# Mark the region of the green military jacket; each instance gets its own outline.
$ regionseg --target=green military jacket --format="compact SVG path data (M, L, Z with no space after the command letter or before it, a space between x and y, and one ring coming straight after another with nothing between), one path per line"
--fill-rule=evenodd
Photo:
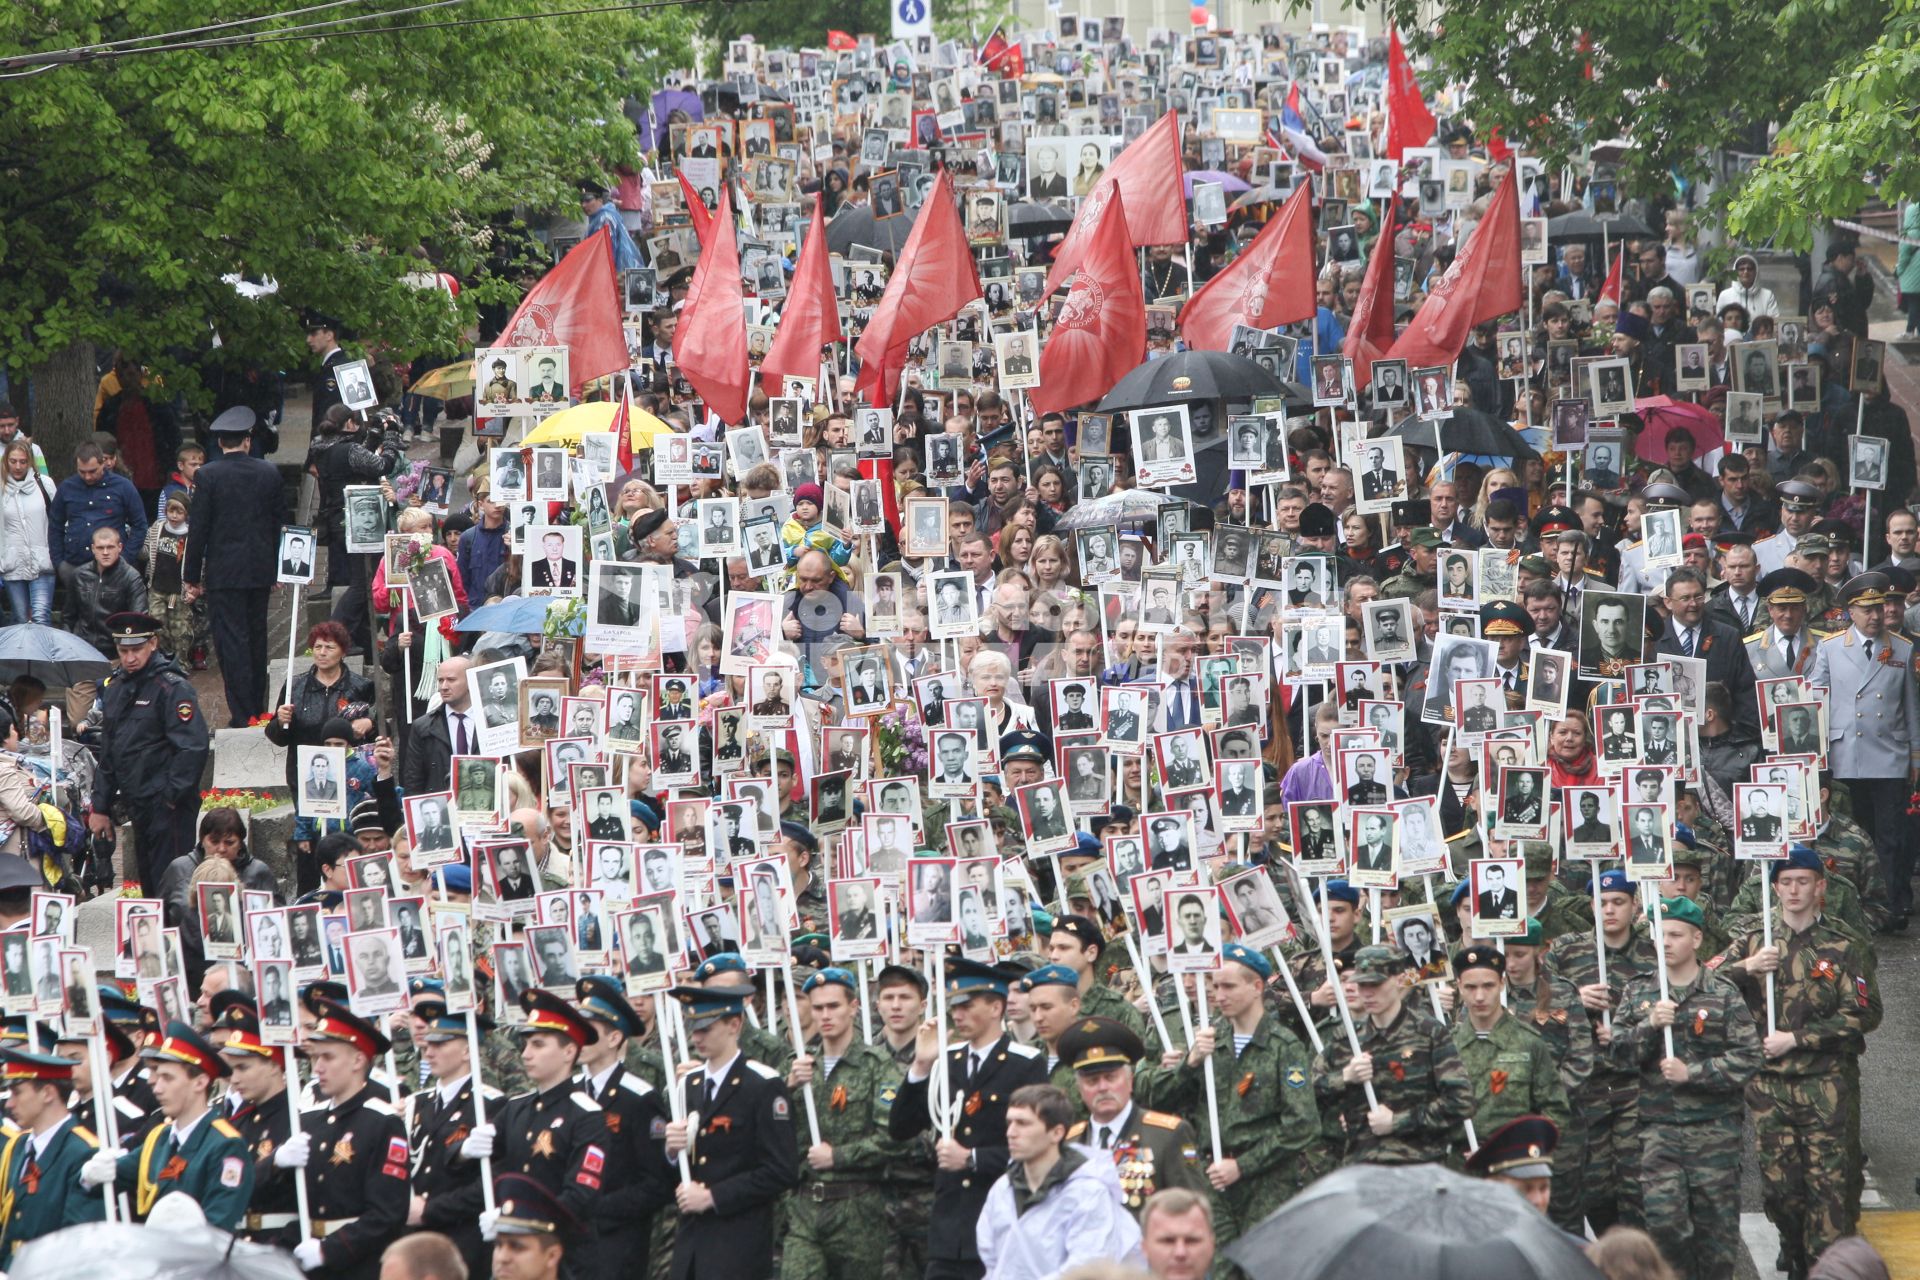
M1474 1114L1474 1090L1446 1027L1414 1005L1411 993L1392 1023L1380 1028L1371 1017L1359 1017L1355 1027L1361 1050L1373 1060L1373 1090L1380 1105L1394 1111L1393 1129L1386 1136L1376 1135L1368 1124L1366 1091L1361 1084L1348 1085L1340 1077L1353 1055L1344 1034L1329 1040L1317 1066L1316 1087L1322 1108L1338 1111L1346 1121L1347 1161L1395 1164L1443 1161L1450 1143L1464 1135L1464 1122Z
M1480 1140L1508 1121L1530 1114L1543 1115L1564 1132L1568 1126L1569 1104L1554 1056L1544 1037L1512 1013L1504 1011L1488 1032L1480 1034L1463 1011L1451 1025L1451 1037L1474 1093L1474 1127Z
M1786 1076L1830 1076L1840 1072L1845 1056L1865 1049L1865 1018L1876 999L1876 979L1864 963L1858 941L1832 923L1818 918L1805 931L1790 931L1776 909L1772 932L1782 960L1774 978L1776 1028L1794 1033L1797 1047L1783 1056L1765 1060L1763 1074ZM1763 932L1757 929L1741 937L1711 964L1740 989L1763 1035L1766 1013L1766 978L1747 971L1743 962L1766 944Z
M1557 878L1550 878L1547 882L1545 900L1533 914L1541 922L1545 938L1549 941L1559 937L1593 929L1594 925L1591 899L1570 889Z
M1312 1081L1312 1055L1297 1037L1268 1012L1263 1014L1246 1048L1236 1055L1232 1023L1221 1017L1213 1022L1216 1045L1212 1057L1222 1153L1238 1161L1243 1179L1283 1170L1320 1141L1320 1116ZM1135 1100L1149 1107L1194 1117L1202 1149L1211 1152L1210 1122L1204 1094L1205 1069L1183 1060L1173 1068L1143 1067L1136 1073Z
M1614 1011L1617 1016L1625 986L1632 978L1657 972L1658 960L1649 932L1643 924L1635 923L1629 945L1618 948L1609 945L1606 950L1606 980L1614 1002ZM1550 945L1542 967L1549 975L1563 978L1575 988L1591 985L1599 981L1594 931L1560 937ZM1616 1066L1610 1056L1602 1055L1597 1059L1589 1084L1614 1089L1631 1087L1636 1075L1634 1069ZM1603 1021L1589 1010L1589 1021L1597 1028Z
M1117 990L1095 979L1081 993L1080 1013L1085 1016L1096 1016L1110 1018L1123 1023L1145 1039L1147 1032L1146 1020L1137 1008Z
M1825 864L1830 875L1840 875L1858 890L1863 915L1871 931L1885 926L1891 918L1884 880L1876 848L1870 835L1849 817L1835 813L1814 843L1814 848Z
M1180 1117L1134 1105L1119 1127L1108 1150L1115 1165L1129 1210L1137 1212L1154 1193L1177 1186L1210 1198L1212 1189L1203 1169L1204 1160L1194 1128ZM1097 1148L1089 1120L1082 1119L1068 1129L1068 1140Z
M1703 967L1692 983L1670 985L1668 997L1677 1007L1673 1030L1673 1053L1689 1067L1690 1080L1678 1085L1665 1081L1659 1063L1666 1054L1664 1030L1650 1025L1651 1010L1661 998L1658 975L1637 977L1627 983L1613 1026L1610 1056L1617 1069L1637 1071L1640 1083L1639 1116L1642 1123L1693 1124L1740 1117L1745 1086L1759 1070L1763 1059L1757 1027L1742 995L1732 983Z
M805 1124L796 1124L802 1182L882 1182L890 1162L898 1158L909 1144L889 1138L886 1109L902 1074L889 1053L861 1042L856 1033L845 1055L824 1075L820 1041L817 1037L807 1046L816 1063L811 1086L822 1141L833 1148L833 1164L828 1170L814 1170L808 1165L805 1154L812 1140ZM799 1107L807 1105L796 1097Z
M1517 984L1509 979L1508 1008L1512 1014L1541 1035L1554 1055L1564 1092L1570 1102L1591 1077L1597 1058L1592 1022L1571 981L1541 970L1532 984Z
M1412 598L1424 591L1437 589L1437 584L1431 574L1424 578L1412 571L1410 561L1409 567L1390 577L1380 587L1380 599Z
M1830 870L1826 877L1826 892L1823 913L1860 941L1867 950L1873 951L1872 929L1855 884L1841 872ZM1727 922L1733 934L1738 935L1760 927L1761 882L1757 874L1740 888L1727 915ZM1777 904L1772 908L1777 918Z

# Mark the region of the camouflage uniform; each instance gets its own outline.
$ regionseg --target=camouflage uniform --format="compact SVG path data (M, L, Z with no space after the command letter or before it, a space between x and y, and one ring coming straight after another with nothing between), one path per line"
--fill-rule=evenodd
M1781 967L1775 976L1777 1028L1794 1033L1796 1047L1780 1057L1768 1059L1746 1089L1746 1101L1755 1126L1764 1209L1779 1230L1792 1275L1801 1275L1829 1244L1854 1232L1855 1215L1848 1202L1847 1097L1850 1087L1842 1068L1843 1061L1864 1047L1863 1017L1868 1004L1869 979L1854 938L1818 918L1805 931L1792 932L1776 913L1774 931ZM1714 964L1741 989L1757 1021L1765 1017L1765 979L1747 972L1741 962L1765 945L1762 932L1747 933Z
M1304 946L1286 959L1303 1001L1311 1008L1312 994L1328 979L1324 954L1317 946ZM1304 1041L1310 1040L1300 1022L1300 1016L1286 992L1284 982L1278 979L1269 989L1269 1007L1277 1011L1285 1025ZM1315 1025L1324 1043L1343 1033L1336 1004L1315 1013ZM1357 929L1347 945L1334 951L1335 966L1342 972L1350 965L1361 944L1362 933Z
M1639 1075L1630 1067L1617 1066L1607 1055L1600 1055L1586 1084L1571 1098L1573 1109L1587 1119L1587 1154L1583 1192L1583 1213L1597 1233L1618 1222L1636 1226L1641 1222L1640 1165L1637 1142ZM1554 940L1542 965L1548 975L1565 979L1574 989L1599 982L1593 931ZM1627 980L1657 971L1658 960L1645 926L1636 924L1628 947L1606 949L1606 978L1617 1013ZM1586 1010L1590 1022L1597 1027L1602 1021Z
M1564 1132L1568 1125L1569 1105L1551 1048L1530 1024L1504 1009L1488 1032L1479 1032L1463 1011L1451 1025L1451 1038L1474 1094L1473 1124L1476 1137L1481 1140L1509 1121L1528 1114L1543 1115ZM1459 1150L1467 1150L1463 1139Z
M1368 1124L1366 1091L1360 1084L1344 1084L1340 1074L1353 1055L1344 1034L1329 1040L1317 1066L1316 1087L1323 1110L1338 1112L1345 1119L1346 1163L1406 1164L1444 1161L1450 1143L1463 1134L1463 1122L1474 1114L1473 1087L1446 1028L1408 1001L1391 1023L1382 1029L1369 1017L1359 1017L1355 1024L1361 1052L1370 1055L1374 1063L1373 1088L1379 1104L1394 1111L1393 1131L1385 1136L1376 1135Z
M1313 1159L1320 1147L1321 1127L1312 1084L1312 1056L1301 1041L1269 1013L1264 1012L1247 1046L1236 1054L1233 1025L1224 1018L1215 1018L1213 1064L1222 1153L1240 1164L1240 1179L1216 1197L1215 1232L1222 1246L1259 1222L1325 1169ZM1211 1153L1211 1132L1204 1096L1204 1068L1183 1061L1171 1069L1147 1066L1136 1073L1135 1097L1142 1105L1194 1117L1201 1151Z
M1703 968L1690 984L1670 986L1669 998L1677 1007L1673 1030L1674 1055L1687 1065L1691 1076L1685 1084L1668 1084L1658 1065L1665 1056L1664 1032L1650 1024L1651 1009L1661 998L1658 977L1639 976L1626 985L1614 1025L1610 1056L1615 1068L1639 1072L1640 1185L1646 1228L1667 1258L1684 1260L1694 1280L1732 1280L1742 1247L1739 1226L1743 1092L1761 1065L1760 1040L1753 1019L1736 986Z
M817 1063L812 1087L822 1142L833 1147L833 1164L828 1170L814 1170L805 1161L811 1135L797 1124L802 1168L800 1184L787 1202L786 1227L779 1274L783 1280L869 1280L880 1272L885 1252L886 1234L872 1230L871 1204L883 1194L887 1165L905 1145L889 1138L881 1099L896 1086L900 1073L889 1052L863 1044L856 1035L845 1055L825 1074L818 1038L808 1048Z
M1106 1017L1121 1022L1145 1040L1149 1034L1146 1020L1139 1010L1114 988L1096 979L1084 987L1080 994L1080 1015ZM1069 1096L1077 1096L1070 1087Z
M1432 573L1423 577L1413 570L1411 560L1407 566L1381 584L1380 599L1412 598L1425 591L1438 589Z
M933 1196L935 1132L932 1127L895 1148L885 1168L886 1193L882 1201L884 1225L881 1280L920 1280L927 1268L929 1230ZM874 1047L893 1061L894 1074L879 1096L875 1122L883 1132L888 1128L888 1116L901 1081L913 1062L916 1046L912 1039L897 1050L880 1039Z
M1541 923L1545 938L1549 941L1559 937L1591 929L1593 919L1591 898L1573 891L1555 877L1547 881L1544 899L1539 908L1531 913ZM1534 896L1529 885L1529 899Z
M1822 915L1833 920L1872 950L1872 930L1868 922L1858 889L1849 877L1838 871L1829 871L1825 878L1825 896L1822 908ZM1761 882L1755 877L1742 886L1728 913L1728 924L1737 936L1758 928L1761 897Z
M748 1024L743 1027L740 1043L740 1051L746 1056L772 1068L783 1076L791 1069L794 1054L790 1039L775 1034L765 1027Z
M1885 927L1891 918L1884 879L1877 850L1870 835L1850 818L1835 813L1814 842L1814 849L1827 867L1829 879L1836 875L1842 876L1858 890L1863 917L1870 929L1876 931Z
M1571 981L1540 971L1532 984L1508 983L1508 1009L1514 1016L1535 1029L1547 1043L1557 1065L1562 1088L1570 1105L1553 1158L1553 1195L1548 1214L1564 1231L1582 1233L1584 1184L1589 1128L1582 1108L1570 1104L1582 1095L1595 1067L1596 1052L1591 1021Z

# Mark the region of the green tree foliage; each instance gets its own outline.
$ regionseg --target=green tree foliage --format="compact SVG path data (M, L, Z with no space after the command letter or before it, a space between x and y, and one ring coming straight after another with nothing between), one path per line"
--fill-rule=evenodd
M1697 176L1714 149L1753 150L1769 122L1785 120L1851 66L1881 33L1890 0L1811 0L1782 6L1773 0L1587 0L1571 6L1556 0L1489 0L1443 6L1431 31L1422 24L1428 7L1415 0L1387 0L1383 14L1404 32L1411 53L1429 53L1438 69L1422 78L1429 91L1448 80L1465 86L1464 112L1482 132L1497 124L1507 139L1552 162L1578 155L1585 144L1625 135L1639 144L1628 160L1628 176L1644 188L1672 170ZM1880 119L1890 147L1912 148L1913 111L1903 119ZM1903 95L1910 105L1920 77L1908 71Z
M636 158L637 135L620 108L627 94L645 94L668 68L688 65L692 19L685 9L474 23L540 12L538 0L472 0L460 6L365 24L399 31L88 61L0 81L0 349L16 374L88 345L127 348L189 395L195 390L191 368L218 336L225 350L271 365L302 358L298 310L309 306L337 315L365 340L404 354L459 349L476 304L520 287L499 241L514 210L575 207L574 182ZM0 57L141 37L282 8L275 0L209 6L205 0L38 0L0 6ZM483 282L451 308L438 293L409 287L405 275L429 268L431 263ZM229 273L279 283L277 296L251 303L221 281ZM261 32L368 12L356 6L248 28Z
M783 0L773 4L718 2L703 5L699 11L699 32L713 43L707 56L708 70L717 74L728 42L750 36L768 48L825 49L828 29L842 30L851 34L874 33L884 41L890 29L889 0Z

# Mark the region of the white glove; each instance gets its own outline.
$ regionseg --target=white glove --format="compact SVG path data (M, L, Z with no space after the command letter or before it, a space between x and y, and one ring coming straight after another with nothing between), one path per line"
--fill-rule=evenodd
M302 1169L308 1165L310 1151L310 1138L303 1132L289 1139L274 1151L272 1161L277 1168Z
M483 1241L491 1243L497 1238L497 1226L500 1216L499 1210L485 1210L479 1215L478 1222Z
M493 1154L496 1129L493 1124L485 1124L475 1128L461 1144L459 1154L463 1159L476 1160L488 1158Z
M106 1148L97 1152L83 1164L81 1172L81 1183L89 1189L113 1182L117 1175L117 1161L127 1153L120 1148Z
M317 1237L301 1241L293 1250L294 1259L304 1271L312 1271L323 1265L323 1241Z

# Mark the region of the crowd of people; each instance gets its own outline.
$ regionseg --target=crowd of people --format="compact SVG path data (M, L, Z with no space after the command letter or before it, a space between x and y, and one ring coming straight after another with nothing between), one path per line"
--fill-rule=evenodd
M1346 1164L1438 1165L1511 1185L1518 1228L1554 1235L1565 1275L1733 1277L1746 1126L1787 1276L1865 1275L1860 1060L1882 1016L1875 947L1909 928L1916 854L1907 811L1920 776L1920 536L1912 436L1868 327L1875 286L1854 242L1835 238L1806 285L1761 257L1698 244L1671 193L1625 200L1605 163L1561 183L1448 112L1419 130L1395 93L1405 54L1353 32L1134 34L1121 19L1064 18L981 46L836 36L826 51L729 45L725 103L670 89L635 114L651 167L585 188L580 214L617 269L630 367L568 386L579 350L516 356L515 324L474 362L475 417L444 420L438 457L413 457L421 400L358 362L343 321L312 313L314 506L297 518L256 409L229 406L189 443L125 359L102 381L99 436L48 460L0 404L0 571L16 621L54 621L114 659L102 681L16 679L0 712L0 929L31 945L0 948L13 1136L0 1149L0 1261L63 1226L181 1203L328 1276L540 1280L564 1276L1017 1278L1259 1274L1232 1246L1316 1179ZM1046 345L1069 327L1047 262L1135 146L1168 127L1187 180L1185 242L1137 246L1143 354L1248 390L1033 410ZM738 421L720 421L678 359L712 203L748 212L735 237L760 355L810 283L801 231L817 198L845 343L816 376L756 376ZM900 258L953 182L981 291L895 351L898 398L863 402L852 340L926 288ZM1184 337L1192 295L1239 263L1301 185L1317 208L1311 306L1263 326L1265 277L1218 355ZM201 788L213 736L192 676L216 665L229 723L283 747L296 826L282 851ZM1383 305L1403 332L1511 219L1520 302L1438 363L1372 344ZM83 881L61 874L69 836L107 841L127 822L111 958L72 946ZM1549 218L1640 219L1640 234L1550 237ZM612 411L584 431L536 433L571 398ZM276 590L300 661L269 682Z

